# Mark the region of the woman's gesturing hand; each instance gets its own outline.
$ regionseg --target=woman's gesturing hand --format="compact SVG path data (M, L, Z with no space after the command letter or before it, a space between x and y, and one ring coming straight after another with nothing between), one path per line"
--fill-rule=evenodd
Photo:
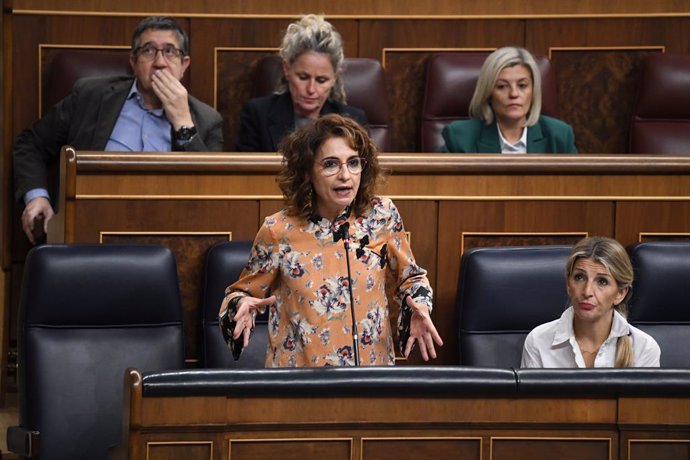
M252 297L242 297L238 303L237 308L237 312L234 318L236 325L234 333L234 338L237 339L244 333L244 341L243 346L247 347L249 343L250 337L254 327L256 314L257 311L276 302L275 296L270 296L270 297L263 299Z
M430 317L429 308L423 304L417 304L411 297L407 297L407 304L412 310L412 314L410 324L410 335L405 348L404 356L408 357L416 340L419 345L421 355L424 361L437 357L434 345L442 346L443 342L434 325Z

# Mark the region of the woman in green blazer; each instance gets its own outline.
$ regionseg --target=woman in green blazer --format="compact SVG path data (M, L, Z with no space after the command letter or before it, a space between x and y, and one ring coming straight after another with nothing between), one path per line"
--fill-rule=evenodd
M442 151L454 153L577 153L572 127L564 122L541 114L541 75L533 57L526 49L515 47L503 47L490 54L482 66L473 97L470 104L469 113L473 118L454 122L444 128L442 133L445 143Z

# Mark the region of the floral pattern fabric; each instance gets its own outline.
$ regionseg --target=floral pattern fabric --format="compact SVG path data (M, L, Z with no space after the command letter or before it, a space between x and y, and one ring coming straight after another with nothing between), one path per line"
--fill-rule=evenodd
M269 307L267 367L338 366L355 365L353 342L350 291L353 299L360 365L394 365L395 358L388 306L387 287L391 287L394 300L399 304L409 295L418 303L432 307L432 296L425 270L416 264L405 233L401 217L392 201L385 198L375 198L365 215L350 215L349 208L333 222L314 216L308 220L288 215L284 210L266 218L255 239L248 263L237 282L227 288L226 295L232 298L245 295L261 298L271 294L276 295L276 302ZM352 280L348 275L348 261ZM410 327L399 323L399 328Z

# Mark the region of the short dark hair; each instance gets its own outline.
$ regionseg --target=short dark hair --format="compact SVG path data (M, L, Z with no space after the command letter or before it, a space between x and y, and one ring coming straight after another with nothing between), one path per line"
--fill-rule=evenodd
M282 191L288 214L308 218L314 211L313 204L315 200L311 177L317 153L326 140L333 138L344 138L351 148L357 152L360 157L366 160L366 165L361 174L360 185L353 204L353 211L358 215L370 208L376 186L382 179L382 172L378 162L376 146L364 128L353 119L335 114L328 114L296 130L281 142L278 149L283 155L283 169L278 176L278 183Z
M139 40L143 32L147 30L169 30L174 32L177 36L183 56L189 56L189 40L186 33L173 18L169 17L155 16L151 16L142 20L137 26L134 31L132 39L132 52L134 53L140 45Z

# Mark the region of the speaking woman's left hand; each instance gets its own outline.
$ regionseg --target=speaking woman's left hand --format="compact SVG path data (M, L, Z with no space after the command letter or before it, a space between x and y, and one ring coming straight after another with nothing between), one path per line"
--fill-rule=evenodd
M405 348L404 356L408 357L416 340L419 345L421 355L424 361L437 357L434 344L442 346L443 342L434 325L430 316L429 309L426 305L416 303L411 297L407 297L407 304L412 310L412 314L410 324L410 336Z

